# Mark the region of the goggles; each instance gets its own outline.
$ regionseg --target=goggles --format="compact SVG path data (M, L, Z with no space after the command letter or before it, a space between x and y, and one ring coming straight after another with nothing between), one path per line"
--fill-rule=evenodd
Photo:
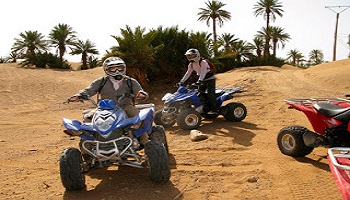
M186 56L188 59L192 59L196 58L196 55L194 54L186 54Z
M124 66L122 65L111 65L113 66L109 66L107 70L109 72L116 72L117 71L122 72L124 70Z

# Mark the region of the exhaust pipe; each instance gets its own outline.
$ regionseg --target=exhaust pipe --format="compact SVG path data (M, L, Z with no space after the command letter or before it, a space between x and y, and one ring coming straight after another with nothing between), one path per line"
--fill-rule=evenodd
M322 136L314 132L307 130L303 135L304 144L307 146L311 147L315 147L326 146L326 141L325 137Z

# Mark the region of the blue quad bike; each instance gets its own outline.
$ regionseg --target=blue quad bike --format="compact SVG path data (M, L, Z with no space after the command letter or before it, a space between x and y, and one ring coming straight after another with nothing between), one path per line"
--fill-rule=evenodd
M231 102L223 106L223 102L232 99L234 94L244 92L243 88L239 87L228 87L216 88L216 100L219 110L219 114L207 114L210 110L209 105L208 107L207 93L199 91L198 86L191 84L193 85L180 86L175 93L169 93L165 94L162 100L165 103L163 108L155 112L154 120L155 124L160 125L166 128L171 127L176 123L181 128L185 130L197 129L201 124L202 117L209 119L211 118L215 118L221 115L228 121L237 122L242 121L247 116L247 109L242 103L236 102Z
M80 137L79 148L67 148L61 153L59 162L60 166L60 174L62 183L66 190L79 190L85 188L85 174L96 169L112 166L129 166L139 168L148 168L151 180L156 183L168 182L171 173L168 158L168 146L164 128L161 126L153 126L154 112L154 104L144 104L136 105L140 110L139 114L132 118L128 118L125 112L112 100L101 100L98 104L90 97L81 97L78 99L70 98L67 102L90 100L97 108L91 118L85 117L91 110L84 111L85 115L82 122L71 119L63 118L63 123L66 129L64 132L71 136L76 136ZM149 141L143 145L140 141L140 135L146 132L149 134Z

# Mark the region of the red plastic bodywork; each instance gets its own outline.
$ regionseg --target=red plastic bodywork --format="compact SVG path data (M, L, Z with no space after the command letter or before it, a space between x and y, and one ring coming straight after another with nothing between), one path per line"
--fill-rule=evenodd
M330 157L328 157L328 162L333 176L339 189L343 199L346 200L350 200L350 176L349 171L340 169L334 166L332 162L331 161ZM336 158L338 163L342 165L346 165L350 166L350 160L347 158Z
M341 122L337 120L332 118L328 118L323 115L316 110L315 109L312 105L308 105L296 103L286 102L289 105L297 110L298 110L304 113L310 122L315 132L321 135L324 135L325 133L325 129L328 128L332 128L338 126L342 124ZM349 107L349 104L345 105Z

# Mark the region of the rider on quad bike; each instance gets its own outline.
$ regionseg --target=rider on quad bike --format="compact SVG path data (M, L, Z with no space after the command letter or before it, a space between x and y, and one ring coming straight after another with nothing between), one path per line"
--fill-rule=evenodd
M196 84L199 86L199 91L203 91L207 90L207 97L209 101L210 111L206 114L218 114L218 110L216 100L215 94L216 86L216 78L207 61L204 59L200 57L200 52L196 49L192 48L188 50L187 50L185 54L190 63L188 65L187 70L185 74L178 84L177 83L178 86L183 85L184 82L188 80L188 79L194 71L196 72L198 76L198 80Z
M108 57L103 63L103 68L107 76L105 76L98 78L91 83L88 87L83 90L80 90L78 94L74 95L77 98L84 96L92 96L96 94L98 95L98 102L101 94L101 99L110 99L116 102L126 113L130 118L134 116L139 113L139 109L134 106L134 97L138 100L144 101L149 97L148 93L144 91L138 81L133 78L126 76L126 64L121 58L117 57ZM84 115L84 120L91 120L94 113L93 111ZM146 134L141 135L142 143L148 142L148 135Z

